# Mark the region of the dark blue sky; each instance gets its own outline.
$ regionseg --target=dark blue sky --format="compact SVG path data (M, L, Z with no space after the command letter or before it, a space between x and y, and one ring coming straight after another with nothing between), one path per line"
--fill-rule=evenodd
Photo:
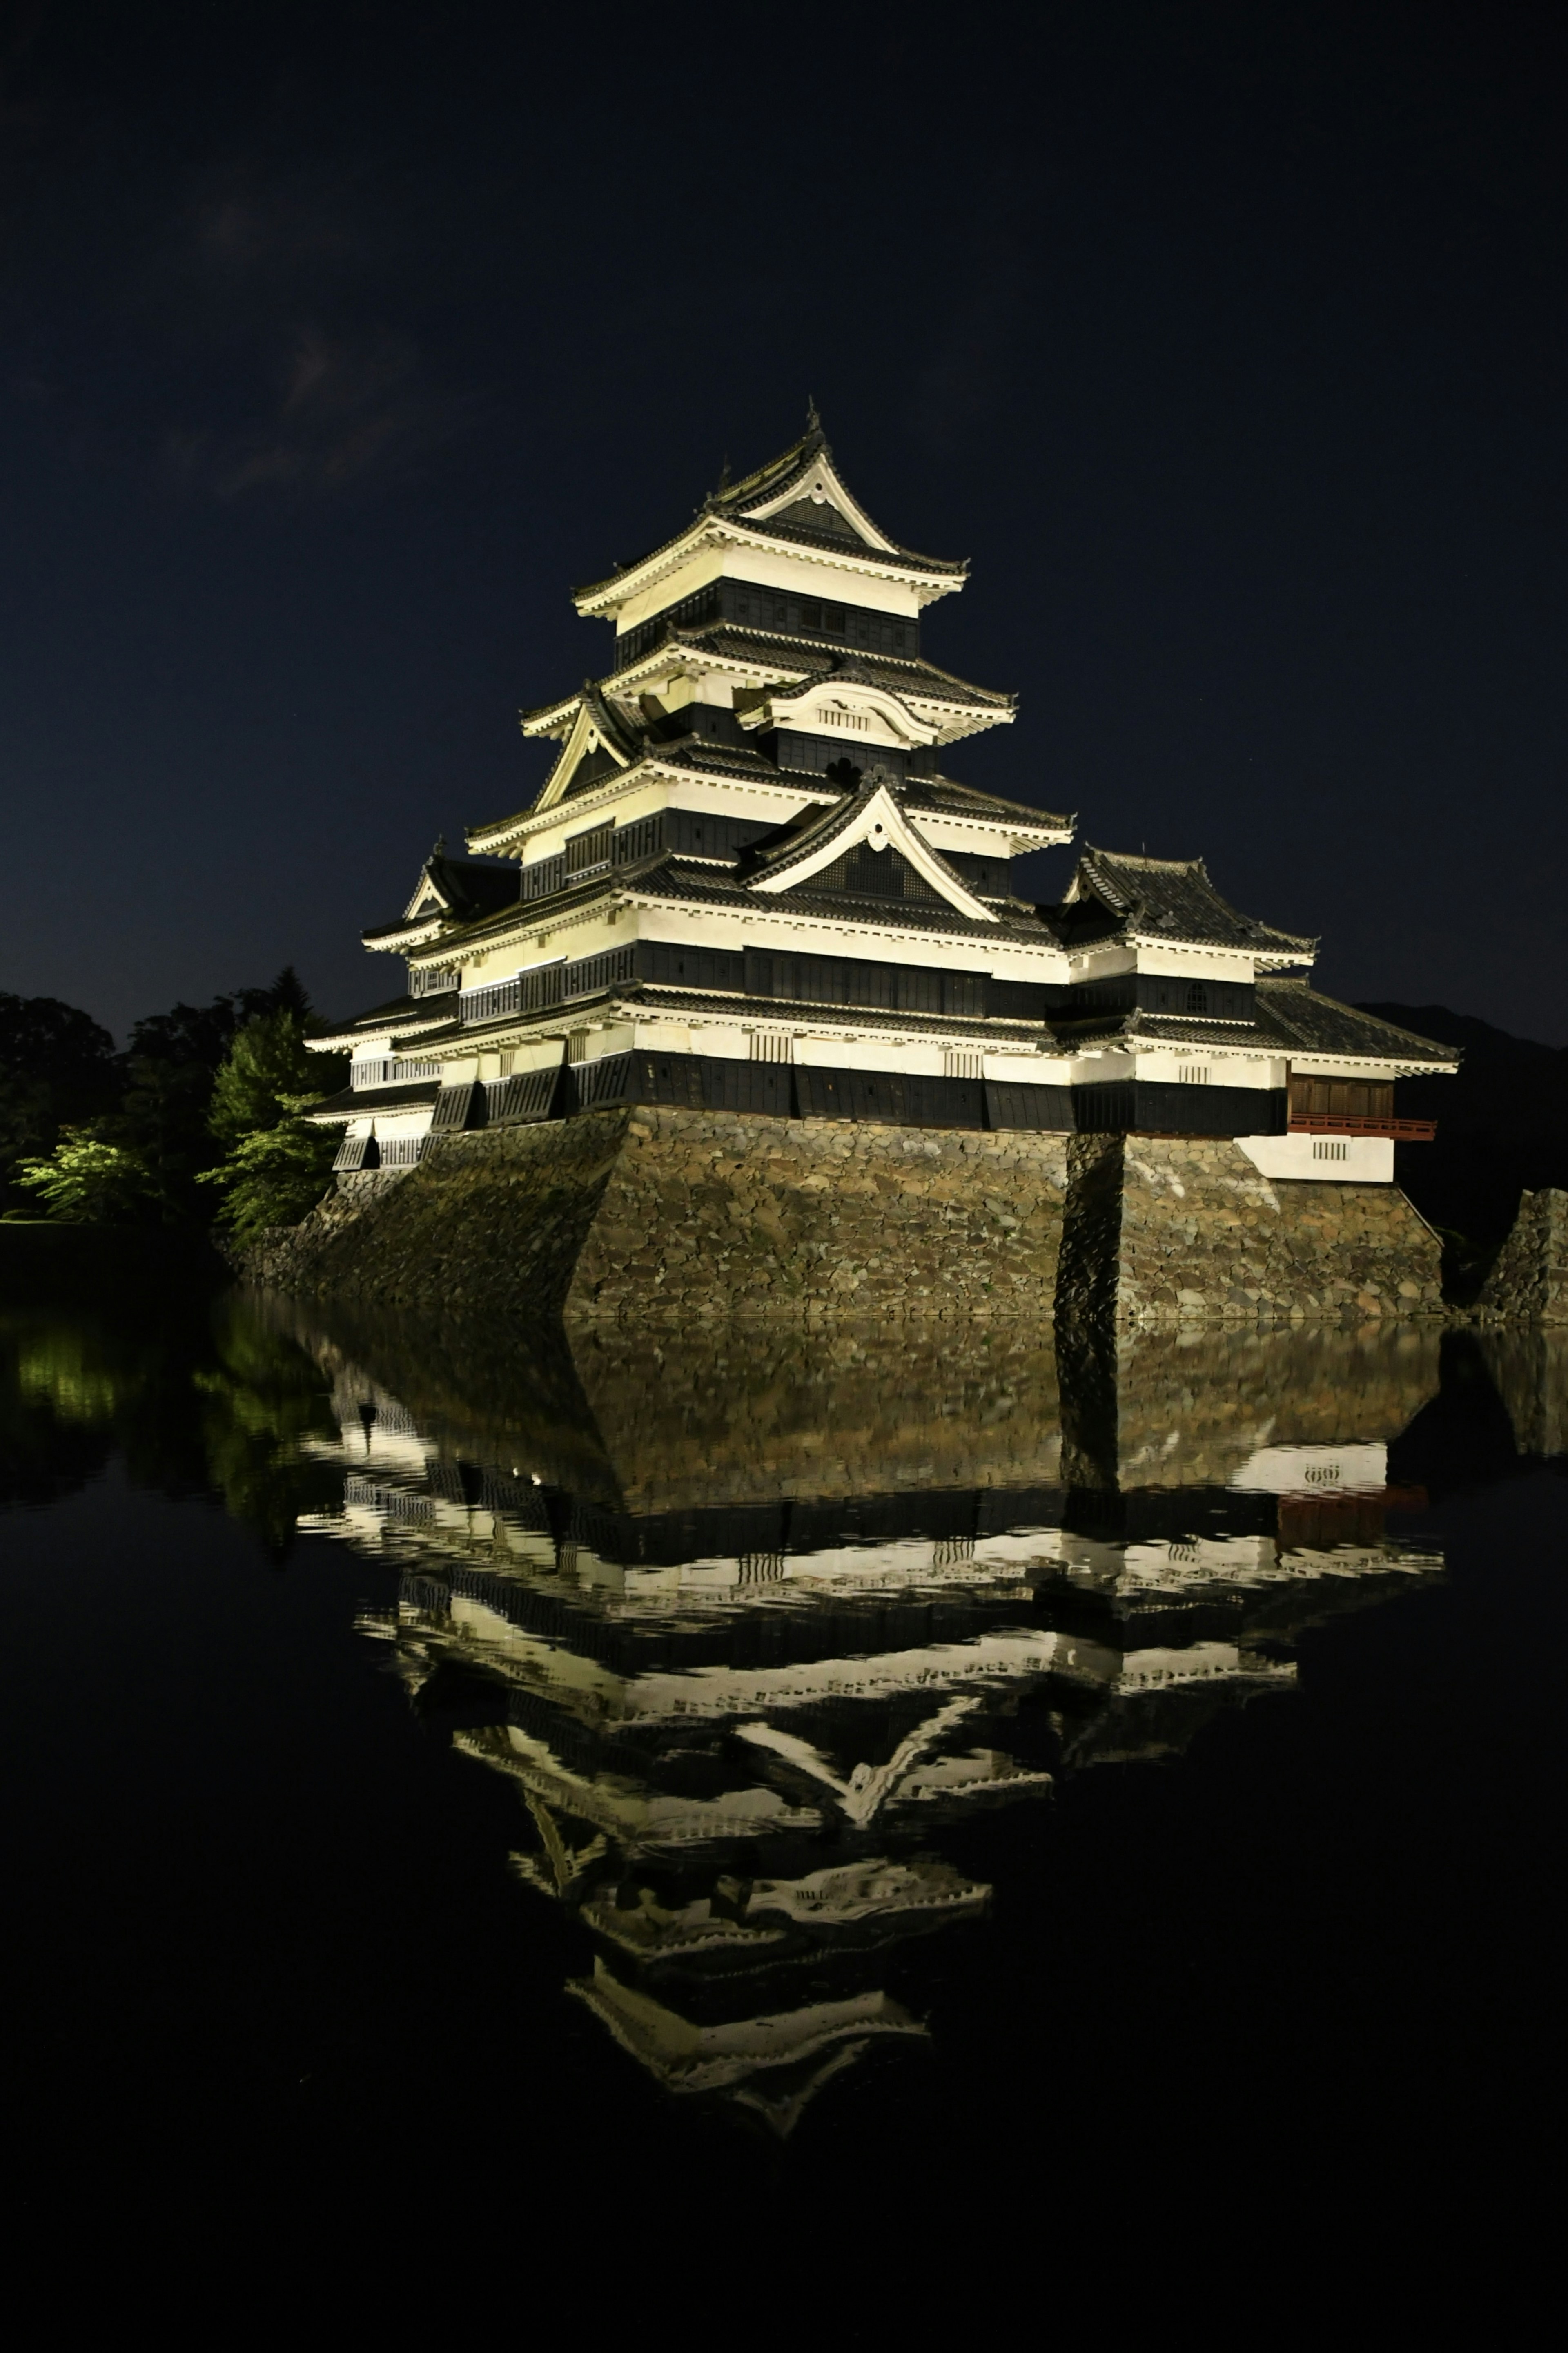
M327 1011L373 1003L397 977L356 935L401 907L431 840L530 798L542 767L515 715L606 666L607 628L576 621L565 592L678 528L729 459L738 472L794 438L815 393L843 470L880 523L916 549L973 558L971 587L930 613L927 650L963 675L1023 693L1017 724L953 755L953 772L1079 817L1092 842L1207 859L1220 887L1250 913L1326 937L1319 980L1340 995L1447 1002L1552 1043L1568 1040L1564 933L1566 142L1561 10L1417 5L1194 5L651 12L335 5L72 5L10 9L0 109L0 750L9 876L0 987L66 997L121 1031L139 1013L298 966Z

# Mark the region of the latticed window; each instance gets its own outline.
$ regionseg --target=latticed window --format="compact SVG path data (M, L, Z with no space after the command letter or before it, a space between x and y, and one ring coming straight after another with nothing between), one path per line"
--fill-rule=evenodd
M949 1077L975 1080L983 1077L983 1054L977 1050L951 1049L945 1050L943 1060L944 1074Z
M793 1062L793 1037L790 1033L752 1031L751 1035L751 1060L783 1064Z
M1210 1066L1186 1062L1180 1066L1179 1076L1181 1082L1194 1084L1206 1084L1210 1082L1211 1074Z
M567 1061L572 1064L579 1064L587 1060L589 1032L586 1029L577 1029L569 1032L567 1041Z
M1209 991L1206 984L1200 982L1192 982L1186 987L1185 1010L1190 1015L1206 1015L1209 1010Z

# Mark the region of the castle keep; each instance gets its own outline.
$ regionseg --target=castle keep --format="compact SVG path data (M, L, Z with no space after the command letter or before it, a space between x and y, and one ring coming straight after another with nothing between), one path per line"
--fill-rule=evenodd
M1084 1297L1107 1295L1101 1202L1112 1160L1126 1201L1120 1138L1158 1139L1145 1204L1252 1203L1254 1276L1165 1286L1189 1305L1218 1282L1227 1313L1334 1313L1353 1297L1436 1299L1436 1245L1392 1185L1400 1075L1454 1067L1449 1050L1337 1003L1310 987L1315 943L1237 912L1197 859L1164 860L1085 847L1064 902L1039 906L1015 888L1015 860L1072 839L1075 822L948 773L963 738L1015 717L1013 696L959 680L928 658L925 609L964 584L963 565L897 544L869 518L839 474L815 413L805 436L769 467L722 486L685 528L574 597L615 632L601 677L523 717L524 732L560 747L542 790L529 807L472 828L462 860L437 848L400 918L366 933L405 974L383 1003L316 1042L352 1054L352 1084L312 1113L340 1127L342 1196L312 1245L346 1250L345 1219L363 1208L356 1261L423 1217L424 1246L453 1278L442 1224L487 1198L484 1248L513 1256L506 1219L533 1220L554 1183L556 1233L575 1234L547 1287L577 1309L606 1186L660 1299L694 1169L721 1166L727 1252L744 1260L751 1303L898 1313L1050 1313L1064 1225ZM1343 1267L1333 1234L1378 1235L1388 1263ZM561 1170L602 1169L561 1225ZM385 1174L423 1167L388 1227ZM617 1314L638 1303L599 1247ZM1071 1241L1073 1170L1095 1177ZM1150 1321L1145 1238L1134 1320Z

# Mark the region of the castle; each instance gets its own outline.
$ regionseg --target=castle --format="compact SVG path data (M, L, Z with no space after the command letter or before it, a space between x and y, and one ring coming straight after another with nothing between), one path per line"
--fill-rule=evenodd
M1074 820L971 787L947 772L964 737L1014 721L1015 697L959 680L926 656L924 608L964 586L966 565L904 549L875 524L843 480L814 410L805 435L773 462L710 495L689 522L649 554L575 593L577 612L615 628L604 676L523 716L523 731L560 748L533 805L470 828L466 859L433 852L401 917L364 934L367 949L404 960L405 976L382 1003L314 1042L352 1055L352 1083L311 1113L342 1130L341 1179L415 1168L438 1142L639 1109L799 1126L1055 1141L1040 1164L1060 1169L1067 1138L1208 1143L1279 1202L1279 1187L1392 1187L1394 1142L1431 1132L1395 1113L1399 1077L1456 1068L1451 1051L1315 992L1306 979L1317 944L1236 911L1203 863L1084 848L1063 903L1040 906L1014 890L1014 860L1073 838Z

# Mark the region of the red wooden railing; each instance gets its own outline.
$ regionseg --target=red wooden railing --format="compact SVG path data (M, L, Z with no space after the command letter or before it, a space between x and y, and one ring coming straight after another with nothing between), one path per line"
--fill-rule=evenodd
M1405 1142L1434 1141L1436 1131L1436 1121L1422 1119L1301 1113L1290 1115L1288 1128L1290 1133L1387 1137Z

